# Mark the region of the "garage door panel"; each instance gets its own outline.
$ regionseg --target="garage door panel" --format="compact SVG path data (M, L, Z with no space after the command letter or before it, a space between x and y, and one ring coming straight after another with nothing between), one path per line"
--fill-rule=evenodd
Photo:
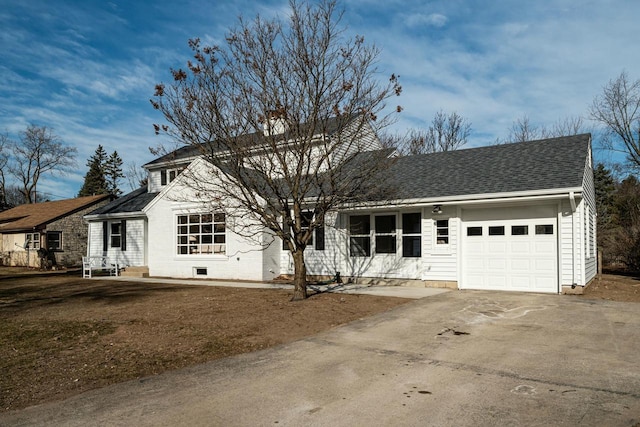
M531 271L532 267L531 263L532 264L530 259L520 258L512 258L510 263L511 269L512 271L519 272L527 272Z
M464 210L462 217L462 275L461 288L528 291L558 293L557 226L557 207L553 206L534 207L530 218L526 214L530 208L480 209ZM552 234L536 234L536 225L552 225ZM467 236L467 227L481 227L483 232L481 236ZM504 235L488 235L489 226L494 230L504 229Z
M511 276L511 283L512 287L522 290L525 290L531 288L532 284L531 283L531 278L527 275L517 275L515 274Z

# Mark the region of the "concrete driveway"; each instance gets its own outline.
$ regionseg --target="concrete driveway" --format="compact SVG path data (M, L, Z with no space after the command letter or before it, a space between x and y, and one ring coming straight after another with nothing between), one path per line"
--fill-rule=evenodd
M292 344L93 391L61 402L38 406L19 412L0 415L0 425L58 425L313 426L459 426L504 425L548 426L552 425L633 426L640 424L640 304L585 300L566 296L487 292L453 291L414 301L402 307Z

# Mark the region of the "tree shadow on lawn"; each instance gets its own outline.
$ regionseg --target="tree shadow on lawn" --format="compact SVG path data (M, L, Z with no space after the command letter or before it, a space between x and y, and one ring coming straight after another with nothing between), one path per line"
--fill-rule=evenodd
M129 302L160 293L175 292L180 290L193 289L193 286L185 285L162 284L118 281L94 279L85 279L68 275L57 274L53 275L34 275L7 277L0 278L0 311L7 309L16 310L66 303L71 303L83 300L111 304L117 304Z

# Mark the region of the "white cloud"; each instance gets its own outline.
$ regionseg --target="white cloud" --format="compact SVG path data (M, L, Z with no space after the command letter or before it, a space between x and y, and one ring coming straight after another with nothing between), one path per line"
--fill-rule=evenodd
M436 13L428 14L415 13L413 14L405 15L405 21L407 26L412 27L416 27L425 25L439 28L444 26L447 24L448 18L444 15Z

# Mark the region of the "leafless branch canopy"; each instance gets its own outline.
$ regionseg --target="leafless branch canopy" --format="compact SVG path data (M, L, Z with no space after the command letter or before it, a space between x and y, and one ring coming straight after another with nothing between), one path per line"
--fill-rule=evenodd
M331 0L314 4L291 1L289 21L256 19L249 22L242 19L226 37L224 46L203 46L198 38L188 42L195 56L184 69L172 70L173 83L157 85L152 105L164 115L169 125L155 125L156 132L169 134L181 144L196 147L213 167L208 177L199 176L194 189L200 194L206 194L212 201L233 205L238 213L257 221L285 241L292 252L304 250L315 228L321 225L327 211L343 203L366 199L373 191L379 191L380 173L389 165L388 152L374 152L367 149L379 143L375 132L390 123L400 106L385 114L386 101L402 92L396 74L382 84L375 65L379 50L374 46L366 44L363 37L347 38L341 23L342 13ZM305 209L311 209L316 215L309 225L303 217Z
M25 131L21 133L20 142L11 144L12 158L8 170L20 183L20 188L25 198L26 203L34 203L34 191L41 176L48 173L57 174L64 174L68 172L76 165L75 156L77 152L76 148L67 146L54 134L52 129L46 126L39 126L30 124Z
M622 72L616 79L612 80L603 88L603 92L593 100L590 110L591 118L605 126L607 134L604 143L608 149L624 153L630 165L636 170L640 170L640 80L631 81L626 73Z
M467 143L471 130L471 124L467 119L455 112L447 114L442 110L436 113L429 128L425 130L411 129L404 135L387 135L383 137L383 141L384 145L397 148L403 154L410 155L431 153L456 150L462 147Z

